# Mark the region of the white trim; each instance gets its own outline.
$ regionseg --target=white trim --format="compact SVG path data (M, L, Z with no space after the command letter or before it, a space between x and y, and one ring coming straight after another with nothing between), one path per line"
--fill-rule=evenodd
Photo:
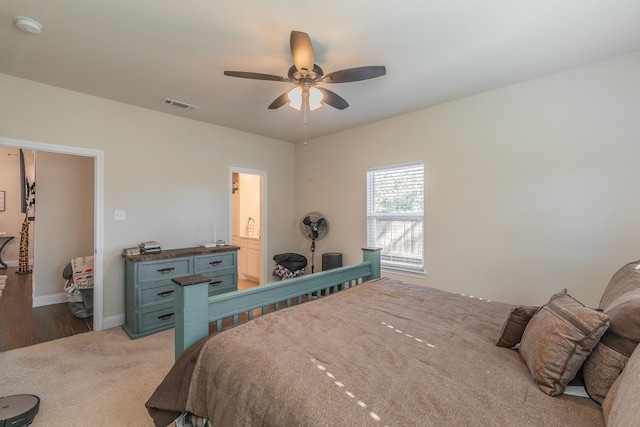
M104 245L104 152L95 150L94 165L94 195L94 246L94 296L93 319L93 330L99 331L103 329L104 315L104 309L103 305L104 297L104 288L103 283L104 271L103 269Z
M125 324L125 315L123 314L119 314L117 315L111 316L104 318L102 326L103 326L103 329L109 329L117 327L119 327Z
M74 155L90 157L94 158L94 268L94 306L93 329L98 331L103 329L103 295L104 291L103 286L104 218L103 212L104 200L104 151L78 147L59 145L0 137L0 146L18 148L62 154Z
M45 306L55 304L65 303L69 301L66 293L60 293L56 294L48 295L43 296L33 297L33 302L32 307L38 307Z
M3 261L7 266L8 267L19 267L19 261L17 260L3 260ZM29 259L28 263L30 267L31 266L33 265L33 260L31 259Z
M371 172L381 170L393 169L398 168L406 168L420 165L424 166L424 161L419 160L417 161L406 162L400 163L396 163L387 165L383 165L373 166L367 168L367 172Z
M265 262L267 243L268 227L267 208L267 171L251 169L229 166L229 191L228 208L229 228L228 233L229 239L232 239L233 233L233 222L232 201L233 173L241 173L261 176L261 198L260 213L261 217L260 222L261 226L260 228L261 260L260 277L259 284L263 284L267 283L266 267L267 263Z

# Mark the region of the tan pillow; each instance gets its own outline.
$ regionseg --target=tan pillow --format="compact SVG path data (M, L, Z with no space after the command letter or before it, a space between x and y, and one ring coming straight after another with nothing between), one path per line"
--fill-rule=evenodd
M527 365L534 380L542 391L548 395L555 396L563 393L569 381L573 379L585 360L606 330L609 325L609 315L586 307L569 295L564 290L552 296L549 302L542 307L529 321L521 340L519 350L522 357Z
M629 358L640 341L640 289L634 289L617 298L605 311L610 317L610 326L585 362L584 367L584 376L586 389L590 396L599 403L603 402L610 388L624 368Z
M516 306L510 313L502 328L501 334L496 344L498 346L502 347L513 348L519 344L524 331L530 320L539 309L539 306Z

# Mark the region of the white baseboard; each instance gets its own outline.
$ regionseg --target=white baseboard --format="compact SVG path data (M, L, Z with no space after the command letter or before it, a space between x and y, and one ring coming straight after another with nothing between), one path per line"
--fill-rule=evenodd
M37 307L55 304L63 303L68 302L68 298L66 293L61 293L57 294L48 295L44 296L34 297L32 307Z
M103 329L108 329L121 326L125 323L125 315L123 314L118 314L120 315L111 316L103 318Z
M3 262L9 267L18 267L19 265L18 260L14 261L8 260L10 261L4 260Z
M19 267L19 261L17 260L3 260L3 261L7 266L8 267ZM34 263L33 264L33 259L29 259L28 264L31 267L33 267Z

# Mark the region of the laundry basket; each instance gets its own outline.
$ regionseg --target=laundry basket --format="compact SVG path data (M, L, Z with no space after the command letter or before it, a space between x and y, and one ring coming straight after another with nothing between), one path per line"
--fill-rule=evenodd
M82 318L93 316L93 256L73 258L63 271L63 277L66 281L64 289L67 295L72 313L75 317Z
M273 260L277 263L273 273L274 278L284 279L296 277L303 275L307 264L307 260L305 256L295 253L282 253L274 256Z

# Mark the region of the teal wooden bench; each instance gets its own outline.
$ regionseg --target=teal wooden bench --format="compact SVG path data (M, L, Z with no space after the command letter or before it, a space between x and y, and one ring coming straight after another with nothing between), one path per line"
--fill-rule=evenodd
M230 292L208 298L208 282L191 276L176 279L175 301L176 305L175 338L175 355L176 359L190 346L209 334L209 322L215 322L215 331L221 331L223 319L231 318L234 325L238 323L238 316L245 313L250 321L253 317L253 311L259 308L264 315L271 306L277 311L283 303L286 308L294 303L299 304L306 301L356 286L367 280L380 278L380 248L363 248L363 263L342 267L259 286L245 290Z

